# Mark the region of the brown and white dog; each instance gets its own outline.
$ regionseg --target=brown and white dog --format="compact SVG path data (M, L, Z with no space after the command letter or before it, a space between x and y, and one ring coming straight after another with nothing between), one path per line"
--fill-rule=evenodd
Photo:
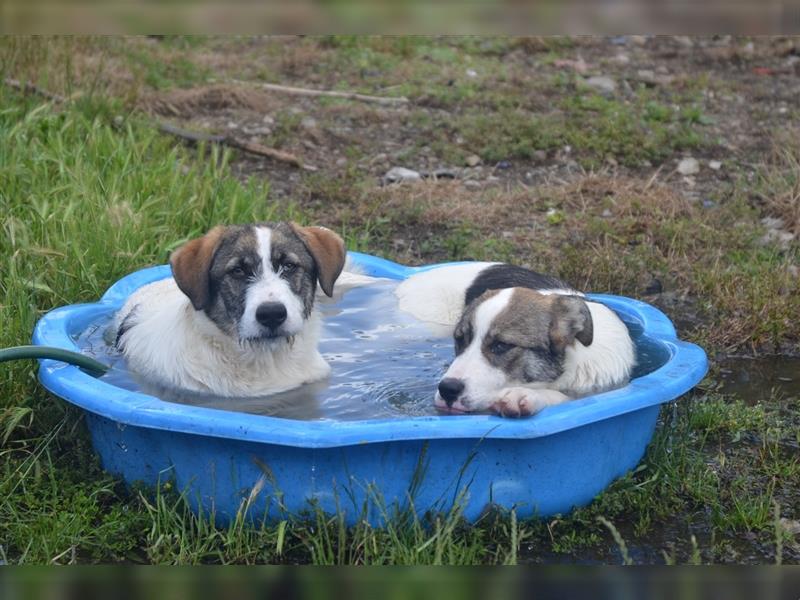
M219 226L179 247L171 256L172 277L144 286L132 294L115 318L116 345L126 359L129 369L150 384L170 390L185 390L222 396L258 396L279 392L326 377L331 369L317 349L321 320L314 307L317 283L329 297L346 261L344 243L338 235L323 227L302 227L292 223L279 222L239 226Z
M634 346L626 326L612 310L600 303L592 301L560 280L515 266L495 263L467 263L433 269L410 277L398 287L397 292L401 309L423 320L453 331L456 357L439 383L435 398L436 407L449 412L472 412L490 410L506 416L532 415L547 406L561 403L569 399L611 389L627 382L635 362Z

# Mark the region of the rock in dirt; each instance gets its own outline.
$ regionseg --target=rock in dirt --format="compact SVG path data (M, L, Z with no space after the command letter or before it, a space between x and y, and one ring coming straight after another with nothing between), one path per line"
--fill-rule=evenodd
M468 156L465 161L465 163L470 167L474 167L481 163L481 158L477 155L473 154L473 155Z
M663 293L663 285L660 279L656 277L652 277L651 279L645 287L644 292L645 295L655 295Z
M271 129L267 127L250 127L246 126L241 129L246 135L257 136L267 136L271 134Z
M774 217L765 217L761 219L762 225L769 229L780 230L784 228L784 223L783 219Z
M700 167L699 163L695 158L690 157L681 160L678 165L677 170L680 174L685 175L692 175L696 174L700 171Z
M722 161L712 160L708 163L709 168L715 171L720 170L722 166Z
M421 180L422 178L421 174L416 171L402 167L393 167L384 175L384 181L388 183L394 183L404 181L410 181Z
M794 234L784 229L785 225L783 219L772 217L763 217L761 221L767 230L760 240L762 245L769 245L774 244L783 250L787 250L796 237Z
M667 74L658 74L650 69L639 69L634 80L641 82L648 86L669 86L675 81L675 77Z
M615 92L617 85L613 78L605 76L592 76L585 80L585 84L598 91L605 94L611 94Z
M589 67L582 57L578 57L576 60L568 59L558 59L553 62L553 65L558 68L571 69L580 74L585 74Z
M779 247L783 250L789 250L789 249L796 238L795 234L785 231L779 233L778 238L778 243Z
M464 187L470 190L476 190L481 189L482 185L481 182L474 180L465 180L463 183Z
M782 528L788 533L796 536L800 535L800 521L784 518L780 518L779 522Z

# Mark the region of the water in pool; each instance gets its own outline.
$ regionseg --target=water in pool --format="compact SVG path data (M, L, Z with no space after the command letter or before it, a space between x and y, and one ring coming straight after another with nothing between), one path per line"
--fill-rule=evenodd
M323 301L318 305L325 321L319 349L332 368L331 376L326 380L283 393L253 398L222 398L190 393L176 393L165 390L147 390L164 400L226 410L304 420L361 420L438 414L432 404L435 387L453 357L453 339L432 332L427 325L400 311L393 292L397 281L379 280L369 286L349 290L337 301ZM105 341L104 334L112 317L111 312L90 325L76 339L81 351L113 367L101 380L122 388L138 391L142 388L126 367L124 359ZM637 345L637 367L634 376L640 376L654 369L667 359L666 349L641 335L641 327L634 323L627 323Z

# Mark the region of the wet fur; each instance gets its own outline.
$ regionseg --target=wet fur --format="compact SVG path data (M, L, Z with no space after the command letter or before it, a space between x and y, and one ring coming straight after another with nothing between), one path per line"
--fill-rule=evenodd
M115 317L116 345L126 358L130 369L154 385L224 396L257 396L283 391L327 376L330 368L316 349L322 324L314 309L317 281L324 277L330 291L344 264L344 246L339 237L323 228L304 228L288 223L262 223L254 225L217 228L178 249L171 258L174 277L147 285L134 292ZM259 323L255 316L256 306L266 301L282 302L287 308L287 318L278 327L270 328ZM325 240L325 244L310 248L307 237Z
M491 410L508 415L532 414L545 407L568 399L614 388L627 382L635 362L633 344L626 326L612 310L602 304L586 300L584 295L558 279L510 265L486 263L471 263L438 268L409 278L398 289L401 306L405 311L453 332L456 357L442 380L459 381L464 386L456 401L446 402L438 391L434 402L442 409L464 412Z

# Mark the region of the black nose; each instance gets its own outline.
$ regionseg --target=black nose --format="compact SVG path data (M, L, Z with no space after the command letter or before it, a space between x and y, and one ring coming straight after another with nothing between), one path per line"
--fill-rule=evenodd
M274 329L281 325L287 319L287 311L285 305L279 302L266 302L261 304L257 307L255 316L257 321L262 325L269 328Z
M464 389L464 384L460 379L452 378L446 378L440 381L438 388L439 393L449 407L455 401Z

